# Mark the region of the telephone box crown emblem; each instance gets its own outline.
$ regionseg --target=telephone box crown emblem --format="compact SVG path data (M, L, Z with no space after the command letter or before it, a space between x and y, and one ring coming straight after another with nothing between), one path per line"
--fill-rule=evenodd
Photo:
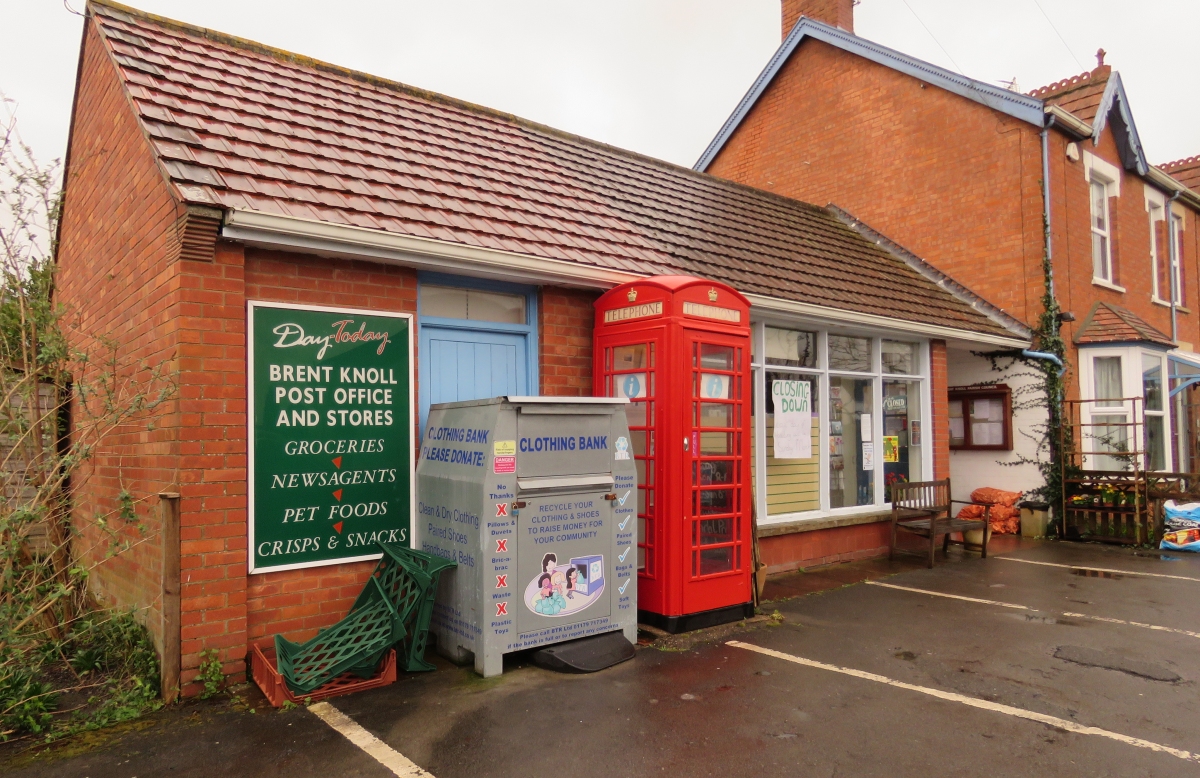
M638 294L636 289L630 289L627 294L627 298L629 302L634 302L636 299Z
M716 302L718 298L718 292L715 288L711 288L708 292L708 297L711 302Z

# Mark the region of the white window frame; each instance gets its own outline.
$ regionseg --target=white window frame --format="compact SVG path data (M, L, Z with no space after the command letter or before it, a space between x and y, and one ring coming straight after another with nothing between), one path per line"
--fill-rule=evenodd
M1118 406L1098 407L1092 402L1083 402L1079 419L1084 425L1091 424L1094 416L1123 414L1127 421L1135 421L1137 426L1127 428L1131 439L1136 434L1145 435L1145 415L1162 416L1164 420L1164 472L1172 472L1175 455L1170 440L1172 411L1169 396L1170 389L1168 352L1164 350L1150 349L1135 345L1110 347L1096 346L1081 346L1079 363L1080 397L1084 400L1095 400L1093 360L1097 357L1120 357L1122 369L1122 398L1143 397L1143 354L1162 360L1164 402L1162 411L1146 411L1144 401L1137 403L1138 412L1135 418L1133 401L1125 401ZM1095 458L1108 453L1097 450L1094 437L1089 434L1094 428L1085 426L1080 431L1080 449L1084 456L1084 470L1096 470ZM1138 442L1137 449L1142 450L1145 444ZM1139 469L1145 469L1145 461L1139 464Z
M753 491L759 525L764 526L834 517L880 514L891 504L884 501L885 475L882 454L883 417L883 380L918 381L921 387L920 409L922 428L921 463L923 478L932 480L934 439L933 434L929 343L927 339L898 333L884 335L802 322L755 318L752 322L753 354L752 367L755 396L754 433L754 476ZM820 395L818 402L819 445L818 483L820 507L814 510L768 515L766 488L767 466L766 431L766 415L763 411L766 372L787 372L817 376ZM872 379L872 437L876 448L873 475L874 500L871 504L830 508L829 438L830 381L831 376ZM817 366L810 369L766 364L766 326L817 333ZM830 371L828 363L828 339L831 334L871 339L872 369L866 372ZM882 340L895 340L918 344L918 368L915 374L883 373L882 368Z
M1184 307L1183 280L1181 273L1182 232L1184 223L1182 215L1172 208L1168 221L1168 203L1164 194L1146 184L1145 189L1145 203L1150 231L1149 242L1149 253L1152 270L1152 302L1169 307L1173 302L1178 309ZM1161 222L1166 222L1167 226L1164 232L1165 241L1162 247L1165 256L1160 256L1160 248L1156 241L1157 225ZM1160 280L1163 263L1168 263L1170 267L1167 276L1173 288L1166 290L1160 289Z
M1152 302L1162 305L1171 305L1169 290L1160 289L1160 279L1162 275L1162 263L1164 258L1160 256L1159 247L1156 240L1157 224L1166 220L1166 204L1164 195L1147 185L1145 189L1145 204L1149 228L1149 252L1152 282ZM1169 278L1173 276L1176 294L1178 294L1179 285L1176 265L1172 265ZM1170 250L1169 246L1165 246L1168 256L1167 261L1169 261ZM1179 305L1178 295L1175 301Z
M1101 234L1105 239L1106 253L1103 258L1096 257L1093 243L1092 257L1093 275L1092 280L1093 284L1122 292L1126 290L1115 282L1113 271L1113 239L1111 199L1120 195L1120 170L1116 166L1101 159L1087 151L1083 151L1085 176L1088 186L1089 218L1090 235ZM1092 189L1095 183L1104 187L1104 219L1105 229L1101 232L1096 226L1095 200ZM1097 273L1097 269L1102 269L1104 273ZM1102 264L1103 268L1098 268L1097 264Z
M1161 417L1163 421L1163 470L1157 472L1171 472L1174 458L1171 444L1170 401L1169 361L1166 352L1143 350L1138 353L1137 378L1139 394L1144 397L1144 361L1146 357L1157 359L1159 364L1162 399L1162 410L1150 410L1144 401L1140 404L1143 409L1143 435L1145 438L1148 431L1146 422L1149 417ZM1146 451L1147 461L1142 464L1149 471L1148 451Z

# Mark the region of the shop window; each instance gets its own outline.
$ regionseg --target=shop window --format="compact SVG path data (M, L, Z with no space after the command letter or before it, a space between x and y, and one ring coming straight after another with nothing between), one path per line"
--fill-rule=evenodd
M830 370L858 372L872 372L871 338L866 338L836 335L831 334L828 338L828 361Z
M775 515L817 510L821 507L820 480L819 376L784 372L766 372L762 405L766 414L766 430L767 514ZM807 419L803 419L807 405Z
M873 380L830 376L829 406L829 508L874 504L874 477L876 458L872 416Z
M766 327L765 331L766 345L766 364L802 368L815 368L817 364L817 333Z
M925 442L921 414L921 381L883 380L883 437L881 443L885 490L885 502L891 502L891 487L897 483L922 481L922 453Z
M881 340L881 352L882 368L884 373L914 375L919 373L918 364L918 344L914 343L888 340Z
M1011 391L1007 385L997 384L977 387L952 387L948 391L950 448L960 450L1012 450Z
M422 317L431 317L516 324L526 324L526 295L456 287L422 284L420 304Z

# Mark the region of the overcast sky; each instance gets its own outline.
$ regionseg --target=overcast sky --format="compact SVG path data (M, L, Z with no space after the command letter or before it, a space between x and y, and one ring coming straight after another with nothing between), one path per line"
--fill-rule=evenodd
M686 165L692 165L780 42L779 0L338 0L204 0L131 0L145 10L503 110L565 130ZM994 84L1015 78L1023 91L1093 68L1097 47L1108 50L1107 62L1122 73L1146 153L1155 164L1200 153L1200 107L1193 74L1195 30L1200 29L1200 2L1194 0L926 0L862 0L855 10L858 35ZM0 0L0 91L16 103L21 133L43 159L61 156L65 149L82 20L57 0ZM84 0L67 0L80 11Z

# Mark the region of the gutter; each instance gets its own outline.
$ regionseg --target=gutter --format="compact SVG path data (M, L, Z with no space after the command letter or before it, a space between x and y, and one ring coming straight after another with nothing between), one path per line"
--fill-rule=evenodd
M754 294L744 294L751 302L752 312L784 314L803 316L809 319L832 324L854 324L877 329L891 330L897 333L907 333L939 339L953 340L1011 348L1026 348L1030 342L1015 335L1004 335L978 332L937 325L895 319L877 315L827 308L815 305Z
M1200 195L1157 167L1151 166L1146 176L1147 179L1182 200L1195 209L1200 210Z
M444 273L454 273L533 284L548 284L604 290L655 274L656 269L648 267L645 273L622 272L571 262L467 245L255 211L233 209L226 212L221 238L264 248L348 259L373 260ZM800 315L834 324L855 324L903 333L1014 348L1030 345L1026 339L903 320L747 293L755 312Z
M1092 126L1057 105L1046 106L1045 112L1046 116L1046 122L1043 126L1047 129L1051 126L1058 126L1070 135L1075 136L1076 140L1085 140L1093 137L1094 131Z
M419 237L260 212L234 209L227 212L221 232L223 238L265 248L286 249L332 257L380 260L437 272L466 274L494 279L604 289L644 277L650 273L632 273L494 249L483 248Z

